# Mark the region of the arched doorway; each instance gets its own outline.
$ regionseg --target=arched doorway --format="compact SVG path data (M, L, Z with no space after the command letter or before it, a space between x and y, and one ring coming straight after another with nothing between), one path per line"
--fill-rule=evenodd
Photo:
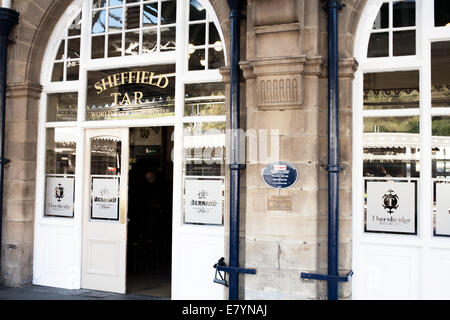
M355 41L355 55L360 65L354 80L353 150L353 268L355 272L353 280L353 298L358 299L448 299L450 248L448 210L448 150L449 134L446 129L450 122L448 87L450 83L448 68L449 64L450 13L448 1L380 1L368 2L361 18Z
M144 271L147 278L156 272L163 272L161 265L168 267L168 293L163 296L175 299L223 299L223 288L211 282L211 266L224 249L223 211L225 164L225 101L224 86L218 68L226 64L225 42L217 17L210 3L202 0L96 0L86 1L76 0L68 8L57 24L47 46L41 73L42 94L40 103L37 160L35 239L33 283L73 289L84 288L124 293L130 290L130 273ZM159 184L149 186L155 178ZM211 202L215 208L206 208Z

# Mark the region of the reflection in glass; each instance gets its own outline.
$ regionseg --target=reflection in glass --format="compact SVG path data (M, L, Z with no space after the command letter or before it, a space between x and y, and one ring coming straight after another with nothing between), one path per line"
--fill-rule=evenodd
M92 43L91 44L91 57L92 59L103 58L105 57L105 36L93 36L91 39Z
M176 1L163 1L165 2L161 2L161 24L169 24L176 23Z
M108 57L114 57L121 56L122 48L122 33L118 33L120 34L110 34L108 37Z
M72 81L79 80L79 67L80 63L77 59L77 61L68 61L67 64L67 81Z
M393 1L393 27L404 27L415 26L415 1L408 0L410 1Z
M47 122L64 121L77 121L78 93L57 93L55 94L49 94L47 99Z
M176 34L176 29L177 28L173 27L168 28L162 27L161 30L161 44L160 51L166 51L175 50L176 46L175 44Z
M145 54L153 52L157 50L157 31L156 29L153 29L149 30L143 30L143 38L142 49L142 53Z
M184 116L224 115L226 114L225 105L225 87L223 83L203 83L201 84L186 84L185 89L185 109Z
M76 147L77 132L76 128L46 128L46 174L75 174Z
M131 29L135 29L140 27L140 6L133 6L129 7L125 7L125 29L129 30Z
M136 32L127 32L125 35L125 55L138 55L139 53L139 33L138 31Z
M206 28L204 23L200 23L202 24L194 24L189 26L189 43L195 46L205 45L206 39Z
M393 55L396 56L415 55L416 51L416 47L415 30L409 31L403 31L393 32Z
M364 119L364 129L363 140L364 148L363 157L364 161L363 170L364 177L418 177L420 168L418 165L420 157L419 140L419 117L381 117L375 118L369 117Z
M110 137L95 137L91 139L91 175L120 175L121 165L120 167L121 147L121 142L118 138Z
M225 62L224 61L224 55L222 50L218 51L217 48L210 48L209 51L208 64L208 68L211 69L218 69L223 66L224 66Z
M72 38L68 39L68 50L67 55L69 59L79 59L80 57L80 38Z
M394 109L415 108L419 108L419 100L420 96L419 89L419 71L403 71L401 72L368 73L364 74L364 110L373 109Z
M434 0L435 25L436 27L445 26L450 26L450 2L447 0Z
M64 39L62 40L57 53L55 60L60 60L64 59L65 44L65 40Z
M122 30L122 20L123 10L124 9L120 8L109 9L109 31L118 31Z
M122 5L124 1L122 0L109 0L109 6L115 6Z
M225 132L226 124L223 122L211 122L209 123L187 123L184 127L184 165L184 176L225 176Z
M215 28L215 24L212 22L210 22L209 25L209 44L214 44L218 41L221 41L220 36L216 27Z
M103 33L105 32L106 18L106 10L102 10L98 11L94 11L93 13L92 22L92 34L96 34Z
M52 74L51 81L54 82L64 81L64 63L60 62L62 63L54 63Z
M205 54L205 50L203 49L196 49L193 53L189 55L189 70L205 70L206 62Z
M450 41L444 42L431 42L431 66L432 88L431 95L432 93L432 107L450 107Z
M379 12L375 20L373 27L373 29L384 29L389 27L389 3L383 3Z
M201 20L205 20L206 18L206 10L201 3L197 0L191 0L190 3L189 19L190 21Z
M105 7L106 3L106 0L93 0L93 7L94 9L99 8Z
M82 13L80 11L80 13L74 20L70 26L68 32L68 36L80 36L81 34L82 17Z
M143 9L143 26L145 27L155 25L157 25L158 21L158 3L151 3L149 4L144 4Z
M384 32L382 33L372 33L370 37L368 49L368 56L369 58L374 57L387 57L389 54L389 34L388 32Z
M449 205L448 200L448 195L450 179L450 116L437 116L432 118L432 167L433 189L433 234L436 236L450 236L450 220L447 218Z

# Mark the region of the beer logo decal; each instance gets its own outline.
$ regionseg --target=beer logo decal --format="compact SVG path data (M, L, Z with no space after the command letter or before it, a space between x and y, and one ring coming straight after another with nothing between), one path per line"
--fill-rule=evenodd
M60 182L55 188L55 197L59 203L64 197L64 188Z
M386 209L389 214L392 214L399 206L398 201L399 199L397 193L396 195L392 189L389 189L387 193L382 196L383 201L382 205L384 209Z
M202 190L198 192L198 198L201 199L205 199L209 196L208 195L207 191L203 190Z

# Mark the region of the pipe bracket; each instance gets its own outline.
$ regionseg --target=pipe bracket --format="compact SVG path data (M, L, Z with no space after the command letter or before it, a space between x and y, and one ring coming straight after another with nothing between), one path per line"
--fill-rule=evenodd
M310 273L301 273L301 279L320 280L330 281L339 282L348 282L352 276L354 271L350 271L346 276L340 276L326 275Z

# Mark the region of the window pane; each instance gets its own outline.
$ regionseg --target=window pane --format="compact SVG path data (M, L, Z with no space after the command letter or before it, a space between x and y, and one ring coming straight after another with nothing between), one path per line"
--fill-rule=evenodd
M193 53L189 55L189 70L205 70L206 62L205 54L205 50L203 49L191 49L195 51Z
M127 32L125 35L125 55L138 55L139 53L139 32Z
M388 28L389 26L389 3L384 3L381 7L381 8L375 20L373 27L373 29L381 29Z
M122 5L124 1L122 0L109 0L109 6L115 6Z
M105 7L106 4L106 0L93 0L93 7L94 9L97 8Z
M133 6L129 7L125 7L125 29L129 30L130 29L135 29L140 27L140 6Z
M450 42L432 42L431 45L431 59L432 87L432 107L450 107Z
M80 36L81 34L82 17L82 13L80 13L74 20L69 28L68 33L69 36Z
M49 94L47 102L47 122L64 121L76 121L77 119L78 97L77 93L59 93L55 94Z
M436 27L443 26L449 26L450 24L450 2L447 0L435 0L435 5L434 3L435 9L434 8L435 18L435 25Z
M189 123L184 126L184 141L183 163L184 199L184 223L223 225L223 219L224 198L225 156L225 122L216 122L214 123Z
M161 46L160 50L162 51L166 51L175 50L176 46L175 44L176 36L176 28L174 27L167 28L162 26L161 31Z
M223 66L224 66L225 62L224 61L224 55L222 50L217 51L217 49L218 48L222 49L222 47L217 47L217 48L211 48L209 49L208 66L209 69L218 69Z
M176 1L165 1L161 3L161 24L167 24L176 23Z
M207 26L203 23L199 24L189 25L189 44L195 45L193 46L205 45L206 39L206 30L205 26Z
M214 23L212 22L210 23L209 24L209 44L214 44L221 41L220 36Z
M410 1L393 1L393 27L402 27L415 26L415 1L408 0Z
M415 55L416 51L415 31L402 31L400 32L393 32L393 55L396 56Z
M51 81L54 82L64 81L64 63L55 63L53 67L52 76Z
M155 29L151 30L143 30L143 44L142 53L145 54L153 52L157 50L157 31L158 30Z
M449 212L450 204L449 200L450 184L450 117L446 116L432 117L432 167L433 189L433 234L436 236L450 236L450 217Z
M122 26L123 10L122 8L115 8L109 10L109 31L118 31L122 30Z
M223 83L204 83L200 84L187 84L185 87L185 110L184 115L187 116L222 115L226 114L225 106L225 87Z
M419 71L404 71L402 72L368 73L364 75L364 110L373 109L394 109L415 108L419 108L420 95L419 92Z
M88 73L87 111L86 116L87 120L133 119L146 118L150 118L174 115L175 95L175 65L162 65L147 67L114 69L110 70L94 71Z
M56 56L55 60L60 60L64 59L65 44L65 40L62 40Z
M144 4L143 9L143 26L145 27L155 25L158 23L158 4L156 3L151 3L149 4Z
M372 33L370 37L368 49L368 57L387 57L389 54L389 33L383 33L385 32L381 33Z
M68 61L67 64L67 81L72 81L79 80L79 68L80 62L78 61Z
M205 20L206 18L206 11L202 4L197 0L191 0L190 3L189 21L201 20Z
M80 38L76 38L72 39L68 39L68 50L67 55L69 59L79 59L80 57Z
M97 37L92 37L92 46L91 50L92 50L91 54L91 58L93 59L100 58L104 58L105 54L105 36L95 36Z
M106 10L101 10L99 11L95 11L93 12L92 23L92 34L104 33L105 31L106 17Z
M48 128L46 131L46 175L45 198L45 205L44 216L48 216L67 217L72 218L74 215L73 206L75 192L74 194L76 147L77 130L74 128Z
M114 57L121 56L122 50L122 34L120 33L118 34L110 34L108 37L108 57Z

